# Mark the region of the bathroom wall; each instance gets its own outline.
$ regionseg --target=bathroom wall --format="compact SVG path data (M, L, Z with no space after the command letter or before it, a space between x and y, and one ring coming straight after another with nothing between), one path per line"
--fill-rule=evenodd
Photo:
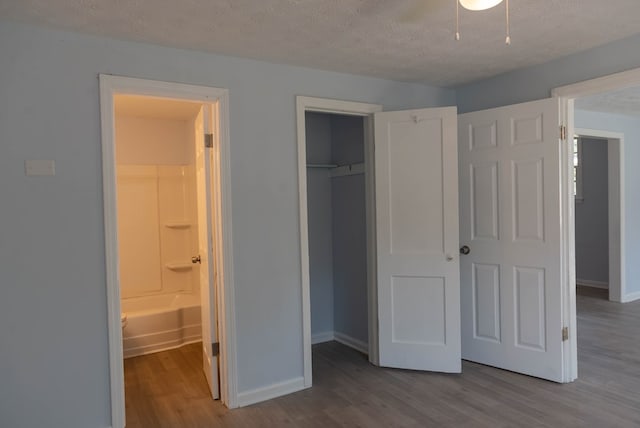
M199 280L197 266L191 263L190 257L198 253L195 199L195 172L193 162L193 121L149 118L116 114L116 149L118 204L118 223L120 263L120 285L122 298L134 298L150 295L184 293L199 295Z

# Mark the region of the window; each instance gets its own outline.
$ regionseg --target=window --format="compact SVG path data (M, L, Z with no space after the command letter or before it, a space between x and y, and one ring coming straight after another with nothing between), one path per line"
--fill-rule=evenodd
M583 201L582 184L582 144L581 140L579 136L574 136L573 141L573 191L575 199L575 202L580 203Z

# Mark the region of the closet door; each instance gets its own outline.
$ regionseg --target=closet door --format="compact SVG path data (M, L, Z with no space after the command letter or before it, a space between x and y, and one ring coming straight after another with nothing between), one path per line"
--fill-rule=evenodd
M457 113L454 107L375 113L375 165L379 346L380 366L446 372L461 372L459 261L458 256L458 206Z

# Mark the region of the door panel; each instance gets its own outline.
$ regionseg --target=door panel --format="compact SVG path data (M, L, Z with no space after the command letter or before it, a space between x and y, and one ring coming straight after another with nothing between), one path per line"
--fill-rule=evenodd
M472 264L473 274L472 281L474 305L473 310L475 315L473 319L474 325L474 337L495 342L500 342L501 338L500 309L500 267L497 265L483 264Z
M499 231L498 227L499 223L498 184L497 162L490 162L490 163L470 165L471 170L470 175L471 183L470 187L471 195L471 232L474 239L491 239L495 240L499 239Z
M550 99L460 115L458 119L459 134L460 200L460 243L471 248L470 254L461 257L462 358L473 361L555 381L562 381L561 253L560 228L561 215L560 184L559 106L556 100Z
M450 372L460 372L459 268L457 254L458 238L456 108L441 108L379 113L375 115L375 166L378 298L380 365L389 367Z

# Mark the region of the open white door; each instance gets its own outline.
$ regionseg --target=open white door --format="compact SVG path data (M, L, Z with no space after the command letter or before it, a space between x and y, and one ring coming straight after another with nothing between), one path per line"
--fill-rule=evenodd
M562 335L560 156L559 105L556 99L538 101L459 115L460 191L460 224L461 252L469 250L469 254L461 256L462 353L464 359L558 382L562 381Z
M375 113L375 175L376 199L377 267L380 366L446 372L461 372L458 240L458 192L456 107Z
M203 357L203 368L212 396L216 399L220 399L218 372L218 356L219 352L217 334L214 276L213 236L214 226L212 215L213 208L211 200L211 149L206 148L205 140L211 133L211 117L210 106L204 105L195 120L195 161L197 193L198 248L200 253L193 258L194 263L199 263Z

